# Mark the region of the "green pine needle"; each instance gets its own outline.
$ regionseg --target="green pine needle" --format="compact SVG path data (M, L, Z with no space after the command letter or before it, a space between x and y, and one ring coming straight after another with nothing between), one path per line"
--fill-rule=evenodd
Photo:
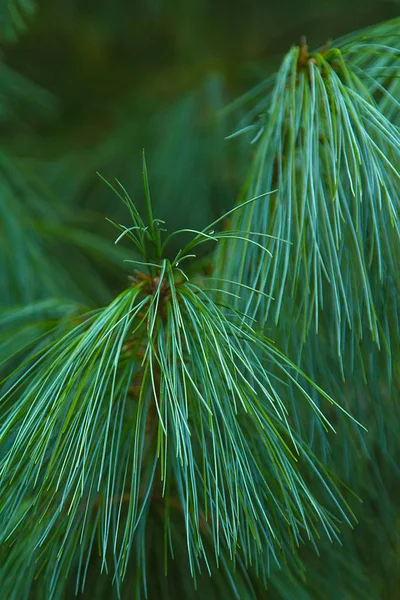
M371 72L367 78L361 71L361 59L352 62L353 54L361 52L364 42L363 38L344 44L343 52L338 46L310 54L306 45L292 48L286 56L278 73L242 100L247 110L238 133L254 130L255 156L243 195L248 198L278 187L278 192L238 213L232 225L234 229L253 230L273 236L269 246L274 260L267 260L255 245L243 244L239 241L226 244L226 256L222 253L217 261L224 276L247 283L276 299L265 300L260 294L248 298L239 307L264 323L278 324L282 318L297 323L305 341L311 330L318 333L322 316L329 313L336 351L341 363L351 344L358 343L368 329L378 347L389 344L382 322L386 297L383 291L400 270L400 171L400 134L398 129L380 109L376 96L381 90ZM398 48L388 47L386 59L399 61L400 45L398 34L392 33ZM362 69L367 72L374 44L366 42L365 50L369 57ZM375 29L370 35L380 36ZM397 20L389 29L399 25Z
M101 570L109 574L118 590L125 579L133 550L143 566L142 586L146 586L145 561L149 515L157 508L162 511L166 540L179 522L184 527L189 568L194 578L203 566L211 572L220 562L229 573L238 564L256 564L266 576L269 561L281 562L306 539L316 543L323 531L330 540L338 539L338 518L350 524L352 516L334 481L299 434L294 416L283 393L288 382L297 387L298 398L328 431L334 429L298 379L311 383L273 344L248 324L246 317L225 304L225 293L208 291L191 281L177 265L199 244L214 240L214 223L200 233L171 261L157 255L162 242L154 218L146 227L128 195L124 195L134 226L122 229L143 252L142 270L134 272L131 285L104 308L65 322L58 338L39 348L3 382L0 475L0 520L1 542L5 548L28 536L32 550L30 559L11 550L10 572L23 560L27 561L28 577L39 577L47 599L61 597L65 578L75 569L77 590L83 587L96 544ZM335 402L319 388L312 384L326 402ZM174 551L171 541L165 548L166 556ZM21 598L26 583L19 579ZM243 204L245 208L260 199L252 199Z

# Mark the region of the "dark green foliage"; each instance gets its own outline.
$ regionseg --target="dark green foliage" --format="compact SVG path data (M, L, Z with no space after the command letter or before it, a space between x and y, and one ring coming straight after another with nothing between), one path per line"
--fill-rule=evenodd
M390 386L399 339L398 307L400 242L399 215L400 205L399 130L379 109L378 101L387 107L397 101L379 84L375 76L379 65L400 61L400 37L394 34L400 23L396 20L316 53L309 53L306 45L295 47L287 54L277 75L236 103L247 108L240 131L255 130L253 163L243 195L249 197L277 187L277 192L237 214L231 226L274 235L268 247L273 256L267 262L255 245L244 246L241 241L228 244L217 260L218 268L231 279L238 279L268 294L249 295L235 305L272 329L272 335L311 375L362 420L368 419L364 406L351 405L348 381L363 393L380 393L380 385L375 380L382 374ZM379 44L368 43L371 39L386 41ZM376 416L378 408L374 402L372 413ZM360 54L365 62L362 72ZM356 54L355 66L350 62Z
M35 2L32 0L0 0L0 40L15 41L20 33L24 32L26 30L27 24L35 12Z
M388 320L398 314L396 300L393 305L393 316L387 312L387 285L399 283L392 277L399 272L400 243L399 200L400 174L398 168L399 130L380 111L373 95L379 84L374 75L382 61L375 44L365 43L361 49L359 40L313 53L309 53L306 45L295 47L287 54L277 75L243 99L254 104L244 119L241 131L254 129L256 153L245 194L251 197L276 187L278 192L263 203L251 204L233 223L241 229L252 229L256 226L277 238L269 245L274 259L266 262L258 256L256 246L238 247L239 261L230 261L221 268L234 268L239 279L251 282L274 297L265 302L258 295L253 311L261 313L261 322L279 322L281 313L298 323L304 340L311 329L318 333L322 309L329 314L331 335L339 356L344 356L347 326L351 331L350 344L354 348L367 328L376 344L381 345L380 317L383 301ZM374 39L400 43L400 37L389 36L395 25L391 23L370 34ZM381 50L390 65L394 59L400 60L400 49L394 45ZM350 59L358 52L366 56L364 70L359 63L354 68ZM380 103L399 103L382 87ZM231 260L232 244L229 250Z
M192 257L197 246L216 240L214 224L199 232L170 262L162 253L174 234L164 237L160 221L153 218L145 163L144 182L148 220L147 227L128 196L120 196L130 209L132 227L118 227L133 243L143 260L131 262L146 269L135 273L133 284L102 310L79 315L63 325L55 340L40 348L4 381L2 435L4 442L0 472L3 483L1 525L3 543L15 545L10 561L19 560L20 536L31 539L36 569L43 570L46 597L59 597L72 567L79 561L78 587L83 586L96 537L104 567L118 586L127 576L131 548L137 547L139 565L144 560L147 544L147 516L154 501L163 506L165 542L174 555L171 528L181 512L191 574L213 562L224 564L226 555L247 565L256 564L265 577L271 562L279 564L286 553L292 553L305 537L315 543L323 530L331 541L338 536L337 519L324 507L306 480L315 479L313 488L327 494L336 510L349 524L337 486L298 434L282 395L288 382L294 381L299 392L326 429L334 429L297 379L297 369L273 345L226 304L225 294L209 286L204 278L200 286L186 277L179 264ZM213 552L206 554L204 538L210 539ZM140 587L146 588L145 563ZM237 238L227 230L218 237ZM330 402L334 401L317 389Z

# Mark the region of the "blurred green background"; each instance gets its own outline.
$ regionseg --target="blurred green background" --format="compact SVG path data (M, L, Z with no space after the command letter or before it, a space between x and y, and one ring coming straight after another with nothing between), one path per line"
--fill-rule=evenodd
M27 18L27 29L20 37L3 27L2 60L0 71L0 119L2 144L38 176L62 202L98 214L99 220L88 224L112 239L114 232L103 224L105 214L117 220L124 211L94 173L99 170L106 178L118 177L137 202L141 196L140 149L146 149L153 196L158 216L167 220L170 227L199 227L233 203L244 180L251 150L240 146L241 142L223 140L231 130L229 122L220 118L220 111L227 103L274 69L287 49L305 34L312 48L357 28L399 15L399 2L384 0L284 0L280 2L253 0L236 2L200 0L130 2L126 0L39 0L32 18ZM11 4L25 6L25 0L14 0Z

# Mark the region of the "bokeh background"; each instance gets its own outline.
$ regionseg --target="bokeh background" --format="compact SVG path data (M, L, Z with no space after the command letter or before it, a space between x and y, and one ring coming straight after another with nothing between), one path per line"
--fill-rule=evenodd
M248 149L241 151L238 141L227 142L223 138L230 133L230 120L221 118L221 108L273 70L289 47L305 35L311 47L317 47L330 39L400 14L397 0L286 0L278 2L267 0L226 1L196 0L144 0L140 2L124 0L39 0L32 18L27 18L27 30L15 40L14 32L3 27L2 58L0 65L0 108L1 140L12 154L23 159L63 203L115 218L121 208L95 174L98 170L107 178L118 177L137 202L141 196L141 147L146 150L154 202L159 217L167 219L169 227L201 227L212 217L233 204L243 182L249 162Z

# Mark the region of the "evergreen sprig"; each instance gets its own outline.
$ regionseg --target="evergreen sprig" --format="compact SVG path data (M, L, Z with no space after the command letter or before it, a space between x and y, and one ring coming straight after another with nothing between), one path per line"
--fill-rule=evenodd
M243 196L248 197L278 188L278 192L259 203L251 205L236 215L233 226L271 234L273 238L269 246L274 260L266 261L253 245L229 244L227 259L221 261L221 271L269 294L275 301L259 295L247 297L241 309L259 317L263 323L279 323L280 319L297 322L303 344L311 330L318 332L323 315L329 313L329 334L343 368L343 358L351 347L355 348L367 331L378 346L387 344L387 329L380 320L396 318L397 302L390 306L389 315L385 290L398 283L400 247L399 194L400 185L399 160L400 136L398 128L380 108L389 97L394 107L397 101L380 83L380 75L373 76L378 61L398 62L400 49L397 22L381 26L381 34L384 40L388 27L397 46L382 49L383 43L369 41L364 47L364 36L345 44L310 53L305 42L287 54L278 73L234 104L245 112L238 134L252 130L255 155ZM379 28L374 28L369 37L379 40ZM362 58L352 60L356 53Z
M147 211L147 225L120 184L118 193L128 207L133 223L131 227L118 226L143 256L129 286L104 308L72 317L61 325L59 336L40 346L3 381L1 401L0 520L1 541L7 557L2 586L14 598L28 598L35 578L40 572L40 588L46 600L63 597L66 577L75 571L77 591L83 587L97 547L100 570L109 574L118 591L127 573L133 552L137 559L139 588L146 585L146 559L150 513L162 511L160 539L164 538L164 561L173 551L174 530L180 523L183 528L190 571L193 577L204 567L211 573L220 562L227 573L234 572L235 565L254 566L266 577L271 561L278 564L307 538L315 545L323 531L330 540L338 539L339 519L350 524L352 516L333 478L302 439L283 391L289 382L297 387L299 402L303 402L327 430L334 428L300 382L310 380L240 313L229 305L230 295L189 279L181 267L197 246L226 236L242 239L243 235L227 231L215 234L215 227L226 215L195 235L172 261L163 257L165 246L175 234L167 235L153 216L145 162L143 172ZM315 384L311 384L328 403L336 403ZM28 557L20 540L29 538L31 551ZM253 197L229 214L260 200ZM23 561L26 569L17 575Z

